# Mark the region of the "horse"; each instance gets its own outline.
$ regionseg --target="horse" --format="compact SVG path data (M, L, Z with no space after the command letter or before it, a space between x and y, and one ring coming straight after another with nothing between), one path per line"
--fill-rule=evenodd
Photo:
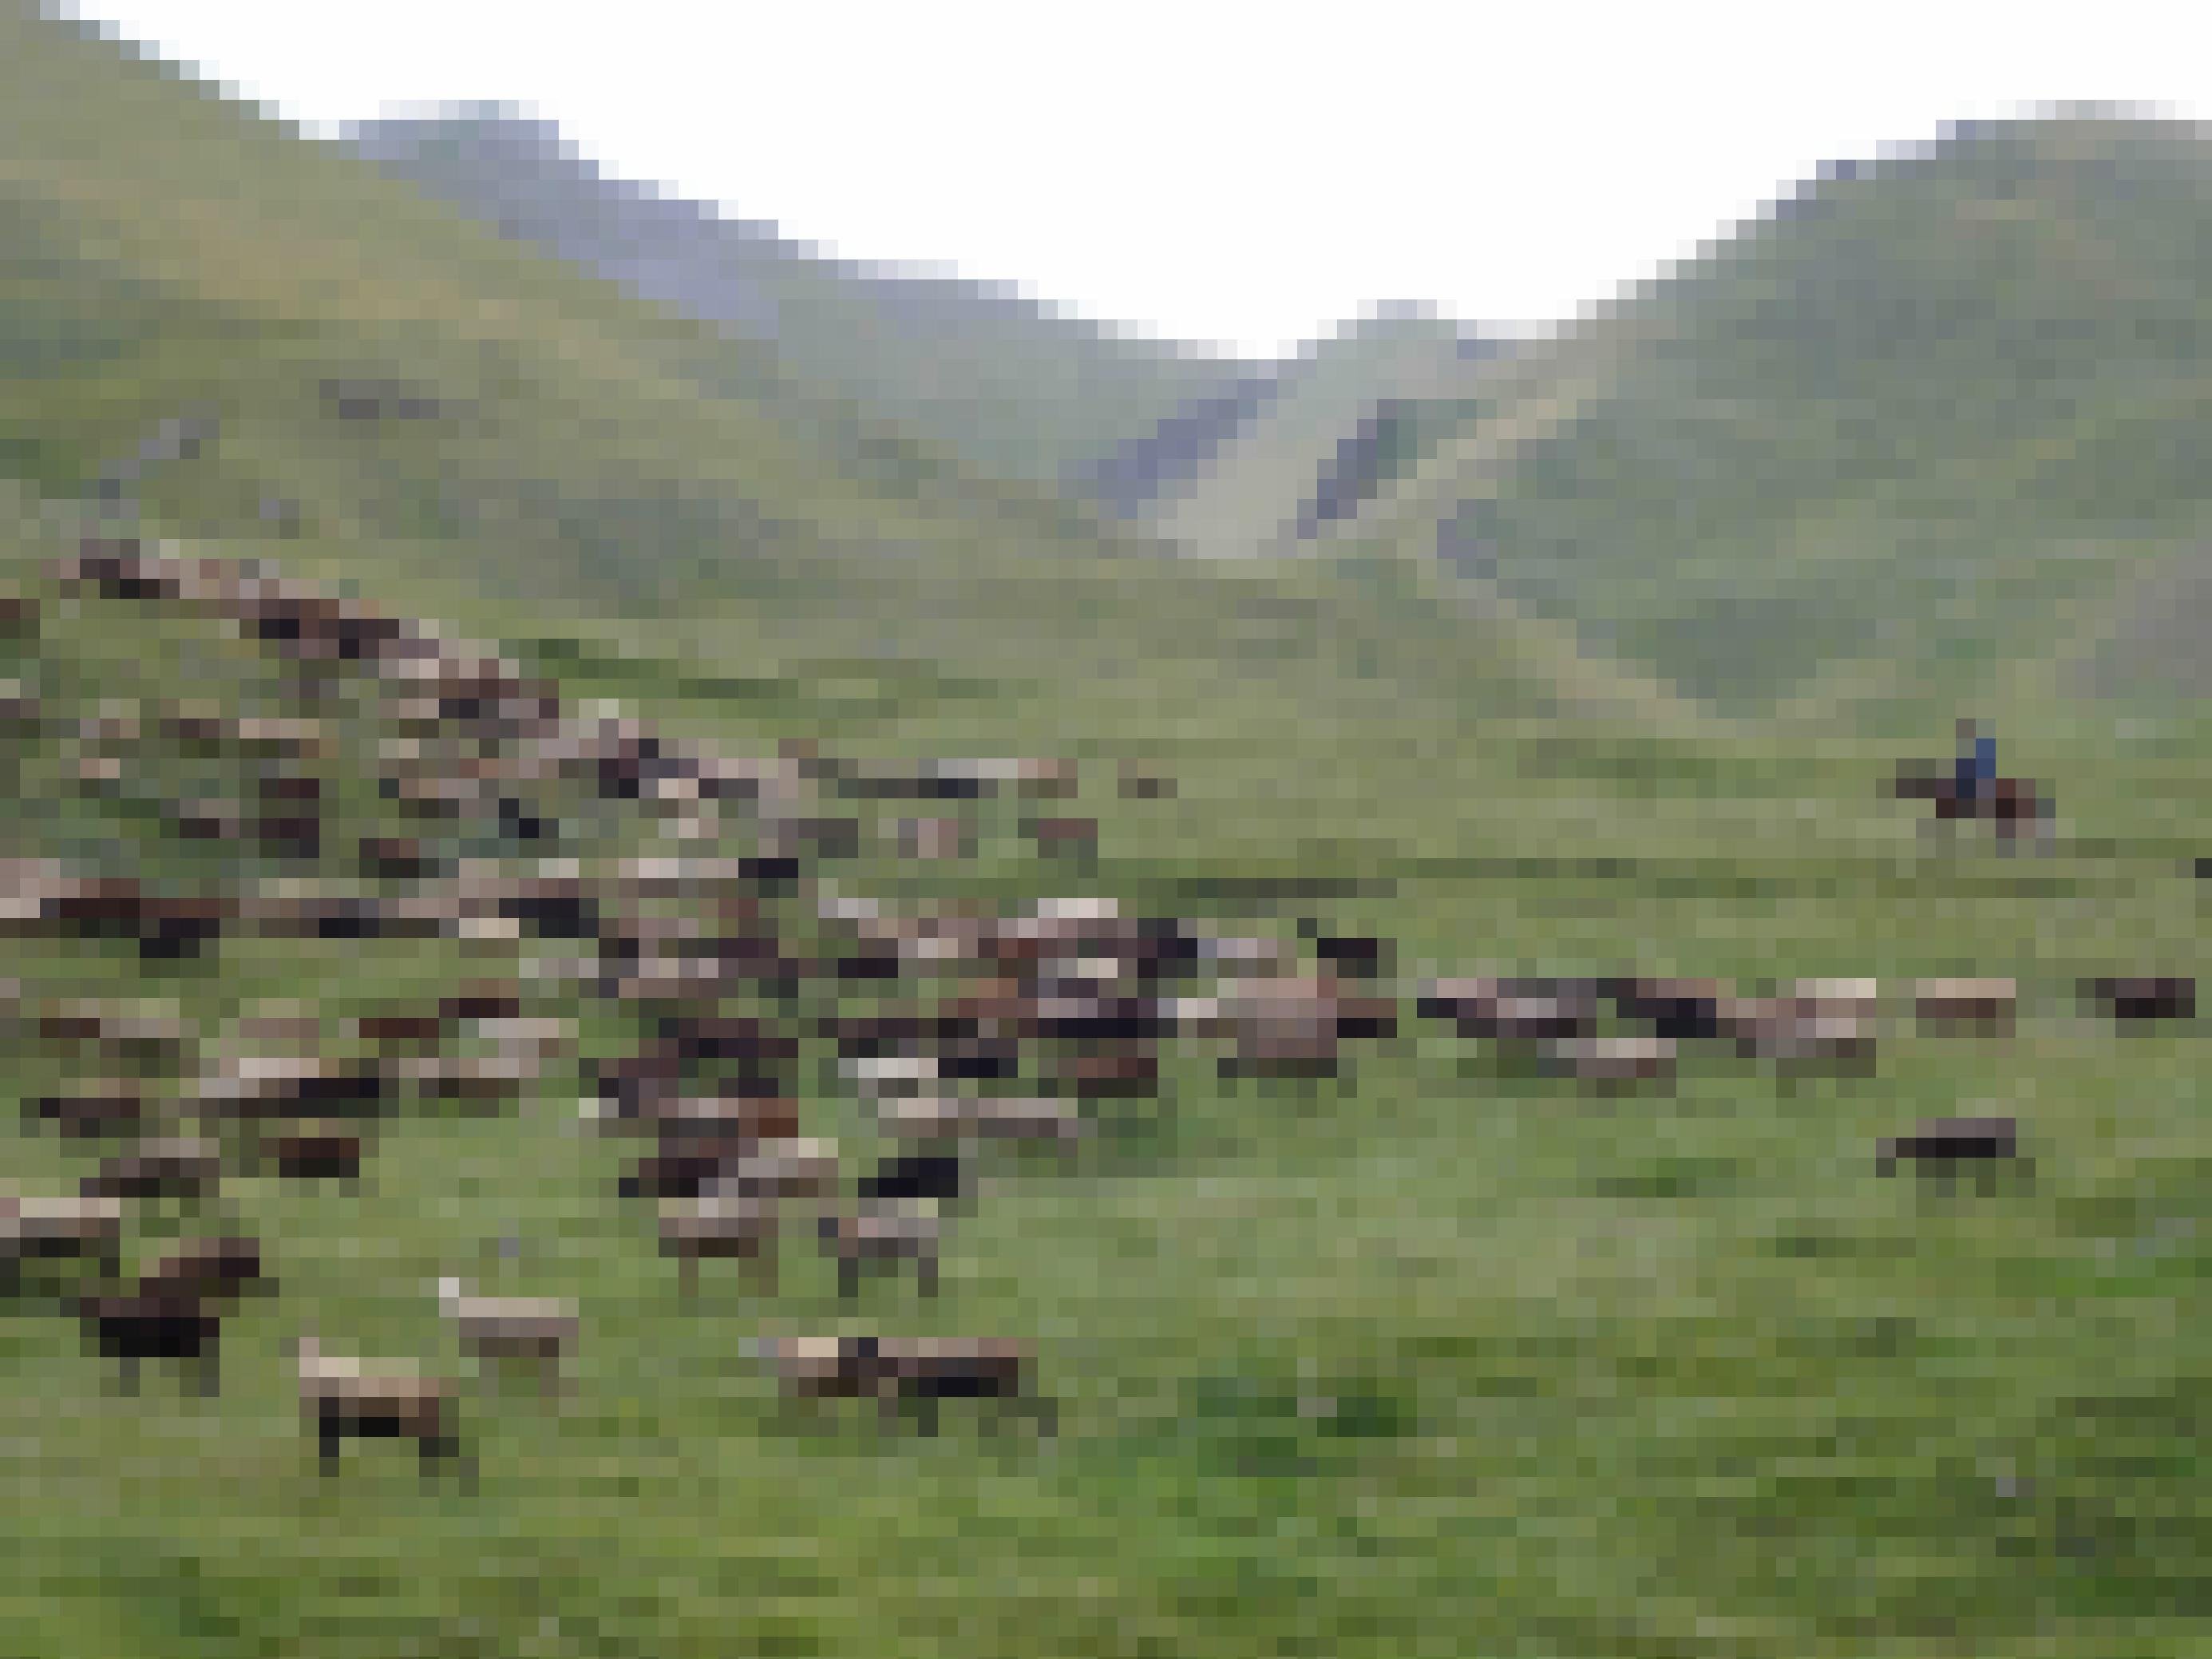
M1948 768L1921 763L1901 766L1892 782L1891 794L1899 800L1929 800L1935 805L1936 822L1985 819L1993 823L2001 845L2011 848L2024 836L2039 844L2048 845L2053 824L2053 803L2032 780L2012 776L1996 776L1972 796L1961 794L1954 773Z

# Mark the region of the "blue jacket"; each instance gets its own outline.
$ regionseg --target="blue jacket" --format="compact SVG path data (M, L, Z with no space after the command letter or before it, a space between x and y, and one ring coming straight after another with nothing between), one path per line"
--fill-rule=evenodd
M1996 777L1996 741L1993 736L1981 735L1974 738L1971 750L1961 754L1956 763L1956 785L1960 796L1972 797L1978 793Z

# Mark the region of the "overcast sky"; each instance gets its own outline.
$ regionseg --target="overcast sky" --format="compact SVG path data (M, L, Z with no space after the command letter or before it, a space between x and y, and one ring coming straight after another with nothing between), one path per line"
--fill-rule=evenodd
M1826 160L1869 158L1960 119L2030 112L2063 100L2115 101L2201 120L2212 106L2212 7L2121 0L2061 8L2032 0L1866 0L1826 7L1742 0L1487 5L1471 0L1316 6L1140 0L1093 6L1034 0L630 0L615 7L533 0L395 0L332 7L293 0L83 0L52 8L102 23L310 130L459 100L500 100L553 121L605 170L765 220L836 257L1008 283L1084 316L1271 356L1384 301L1421 301L1470 323L1540 325L1571 317L1683 257Z

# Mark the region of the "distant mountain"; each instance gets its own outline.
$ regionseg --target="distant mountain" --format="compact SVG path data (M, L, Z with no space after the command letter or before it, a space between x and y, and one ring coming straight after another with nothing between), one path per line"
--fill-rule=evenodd
M992 475L1054 484L1092 476L1099 461L1194 400L1219 397L1248 374L1248 366L1062 316L1011 290L945 277L900 274L842 261L781 237L772 224L722 216L716 209L605 176L546 122L524 118L499 105L472 105L435 117L374 121L354 129L346 142L380 167L514 238L570 259L654 302L772 346L793 377L851 398L862 411L892 419Z
M1518 357L1406 474L1323 532L1332 547L1448 559L1495 599L1573 627L1589 647L1656 671L1691 694L1749 713L1966 698L2032 689L2055 699L2095 693L2158 702L2203 689L2212 447L2212 145L2201 128L2094 112L1976 125L1861 167L1832 167L1694 261Z
M1279 556L1304 551L1322 528L1352 516L1366 498L1413 465L1455 420L1509 346L1418 305L1384 306L1305 348L1269 377L1266 392L1232 421L1199 426L1181 465L1161 470L1150 500L1116 499L1125 515L1191 552L1216 556Z

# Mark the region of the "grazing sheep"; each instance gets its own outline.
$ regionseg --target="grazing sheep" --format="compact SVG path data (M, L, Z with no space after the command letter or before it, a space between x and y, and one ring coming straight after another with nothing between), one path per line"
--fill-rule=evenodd
M1595 1036L1599 1006L1595 988L1555 981L1478 978L1438 981L1425 988L1418 998L1417 1011L1422 1017L1454 1019L1462 1036L1507 1041L1543 1041Z
M561 1387L560 1365L564 1354L574 1350L579 1340L580 1323L576 1304L570 1299L549 1297L486 1297L471 1294L457 1276L441 1279L437 1290L442 1314L458 1328L464 1346L480 1358L495 1360L520 1358L533 1363L542 1391L550 1395Z
M1919 980L1912 988L1916 1019L1923 1028L1940 1029L1968 1026L1989 1034L1999 1034L2011 1030L2017 1008L2017 983L2012 978L1950 979Z
M1676 1048L1674 1041L1660 1036L1625 1036L1561 1040L1550 1045L1546 1056L1550 1064L1579 1081L1605 1085L1624 1085L1636 1082L1670 1080L1675 1073Z
M775 1200L739 1193L709 1192L692 1200L664 1200L659 1209L660 1252L678 1261L680 1289L687 1298L696 1294L698 1263L703 1259L738 1260L754 1264L767 1291L774 1292L777 1279L775 1248L781 1213Z
M473 1478L472 1461L463 1457L454 1420L456 1392L451 1381L427 1376L416 1367L390 1363L370 1364L357 1358L325 1353L316 1336L302 1334L293 1344L303 1411L316 1424L322 1469L326 1474L336 1470L345 1437L412 1439L416 1443L420 1464L425 1473L442 1463L457 1465L465 1478Z
M95 1261L111 1278L120 1273L123 1207L118 1201L111 1198L41 1196L0 1191L0 1272L16 1276L26 1261L70 1258Z
M2116 1021L2126 1023L2194 1018L2196 1012L2196 985L2192 978L2163 977L2103 978L2086 981L2081 989L2086 1001Z
M1006 1340L849 1338L751 1339L742 1346L746 1356L768 1361L787 1395L819 1400L876 1397L887 1421L896 1421L902 1403L915 1403L925 1433L937 1432L939 1404L945 1398L988 1398L1010 1403L1025 1401L1041 1435L1054 1432L1057 1417L1050 1401L1034 1395L1031 1380L1035 1358L1028 1344Z
M212 1398L219 1392L219 1346L221 1314L202 1297L171 1286L142 1286L135 1292L93 1294L77 1298L76 1311L102 1352L119 1364L124 1392L137 1394L142 1361L154 1358L196 1363L202 1395Z
M761 1141L793 1139L799 1133L798 1102L791 1097L744 1095L674 1097L647 1105L634 1115L634 1121L657 1130L665 1152L683 1150L691 1143L742 1136ZM614 1121L618 1125L623 1121L618 1111Z
M64 1095L46 1096L37 1098L28 1115L40 1121L57 1123L64 1137L76 1140L140 1133L147 1125L147 1109L143 1095L137 1090L118 1084Z
M846 1074L858 1083L862 1091L880 1099L914 1096L925 1083L940 1080L942 1074L939 1060L933 1055L899 1055L848 1060L842 1063Z
M668 1151L640 1159L617 1181L617 1195L626 1198L695 1198L726 1176L734 1164L757 1151L758 1142L750 1137L724 1137L701 1142L685 1150Z
M233 1299L246 1289L273 1291L276 1282L264 1273L258 1242L246 1237L230 1236L185 1242L163 1256L140 1281L141 1288L150 1291L166 1289L183 1294Z
M838 1173L837 1142L824 1138L802 1138L763 1144L757 1151L733 1162L720 1181L708 1190L772 1200L827 1198L835 1193Z
M1893 1173L1900 1160L1946 1175L1954 1174L1961 1164L1972 1163L1987 1173L2000 1162L2014 1160L2020 1154L2017 1121L2008 1115L1926 1120L1908 1134L1881 1139L1877 1146L1877 1171L1884 1175Z
M322 1128L309 1132L284 1133L263 1137L257 1146L258 1158L285 1178L299 1180L336 1180L350 1183L358 1179L365 1151L364 1136Z
M857 1294L864 1269L872 1266L893 1266L902 1261L914 1261L921 1293L934 1297L939 1289L939 1254L943 1226L933 1208L893 1205L850 1214L830 1213L819 1217L818 1231L825 1249L838 1263L841 1294L848 1299Z
M1051 1141L1064 1146L1073 1146L1086 1136L1088 1127L1078 1111L1067 1103L1049 1098L991 1097L949 1097L883 1102L878 1121L887 1133L905 1139L985 1139Z
M1720 981L1712 979L1638 978L1601 980L1597 988L1600 996L1613 1002L1617 1015L1625 1022L1649 1026L1651 1036L1674 1042L1709 1039L1722 1034L1726 992Z
M1876 1050L1876 1032L1872 1017L1850 1010L1850 1000L1813 996L1751 997L1726 994L1717 1003L1717 1030L1732 1040L1740 1056L1790 1068L1820 1063L1858 1066L1871 1063Z
M957 1202L965 1194L965 1172L963 1160L956 1154L939 1152L894 1155L879 1162L873 1171L858 1182L859 1196L872 1201L927 1200L940 1203Z
M198 1139L175 1139L146 1142L135 1152L106 1159L96 1174L81 1179L80 1194L86 1198L147 1200L173 1197L195 1201L203 1199L221 1178L221 1150L211 1141Z

